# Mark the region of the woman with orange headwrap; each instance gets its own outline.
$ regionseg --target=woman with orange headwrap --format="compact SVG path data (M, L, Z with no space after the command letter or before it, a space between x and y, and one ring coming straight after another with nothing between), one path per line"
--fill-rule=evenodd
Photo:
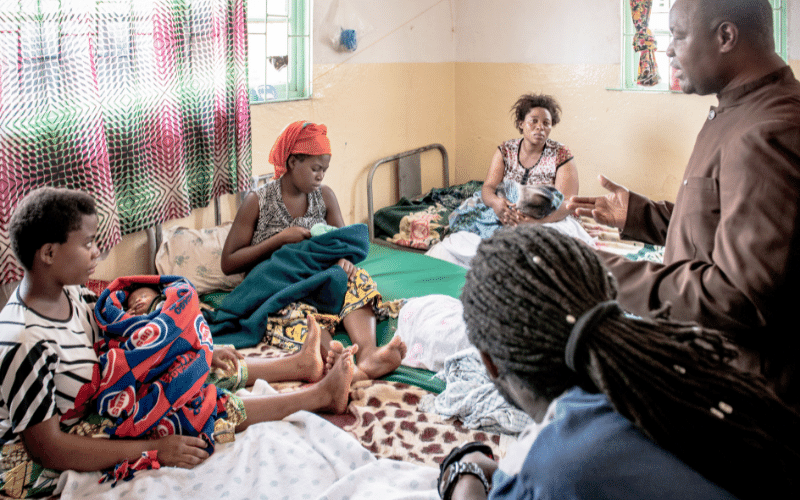
M342 228L344 222L336 197L331 188L321 183L330 164L331 148L326 125L297 121L287 126L275 142L268 160L276 167L274 180L246 196L236 216L224 246L221 259L222 270L227 274L247 272L283 246L310 238L312 225L320 223ZM353 343L357 345L354 380L372 379L385 375L398 367L407 349L398 336L381 348L376 345L375 333L376 321L374 306L381 300L373 281L362 269L360 273L353 263L341 258L338 263L348 275L351 284L346 297L359 297L359 300L347 300L339 316ZM341 344L331 340L329 331L323 330L323 351L331 365L343 348ZM286 347L301 344L307 328L302 328L300 332L274 343Z

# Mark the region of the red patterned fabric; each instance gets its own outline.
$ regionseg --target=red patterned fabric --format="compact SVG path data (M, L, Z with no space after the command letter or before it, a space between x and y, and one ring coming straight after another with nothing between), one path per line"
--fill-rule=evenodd
M171 219L185 217L195 208L207 206L213 197L248 189L251 173L250 117L246 76L246 52L247 34L244 0L133 0L65 2L27 1L3 2L0 11L0 206L0 281L5 283L21 279L23 271L10 250L8 223L16 205L25 195L42 186L67 187L84 191L95 198L99 220L97 242L101 252L110 249L125 236Z
M103 483L107 481L112 481L112 487L119 480L127 481L133 478L135 471L142 470L160 469L161 465L157 457L157 450L150 450L142 453L141 457L131 464L127 459L117 465L109 471L105 471L98 483Z
M634 51L640 52L640 59L637 79L637 83L644 86L653 86L660 82L660 78L654 55L657 47L655 39L649 27L649 21L652 4L652 0L630 0L630 4L632 13L632 20L636 29L636 34L633 40Z
M331 146L327 135L327 127L323 124L318 125L310 122L298 121L288 125L276 140L270 152L269 160L275 167L275 179L280 178L286 171L286 162L291 154L298 154L319 155L331 153Z
M101 295L95 308L95 316L104 336L95 346L99 354L99 377L84 386L76 399L76 408L83 398L96 400L97 413L113 420L115 425L105 431L112 435L122 437L161 437L171 434L201 436L207 441L209 454L213 451L213 434L215 420L226 416L225 403L227 396L218 393L216 387L206 383L212 359L213 344L209 328L202 316L196 291L184 278L172 276L140 276L116 279ZM126 288L141 284L157 285L163 290L164 302L161 308L146 315L134 316L125 311Z

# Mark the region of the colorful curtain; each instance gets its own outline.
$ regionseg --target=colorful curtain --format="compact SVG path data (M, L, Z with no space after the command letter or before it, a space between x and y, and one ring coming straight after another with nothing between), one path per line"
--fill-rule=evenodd
M640 52L640 56L637 80L638 85L651 86L658 84L660 80L655 59L656 41L649 27L649 23L652 4L652 0L630 0L630 4L632 13L632 19L636 32L633 39L634 51Z
M22 272L9 249L8 222L18 201L31 191L45 185L82 189L93 195L98 204L100 223L98 243L102 250L111 248L125 235L167 220L187 216L192 209L207 206L214 197L246 189L251 175L250 123L246 71L246 31L245 0L0 0L0 279L5 282L21 278Z

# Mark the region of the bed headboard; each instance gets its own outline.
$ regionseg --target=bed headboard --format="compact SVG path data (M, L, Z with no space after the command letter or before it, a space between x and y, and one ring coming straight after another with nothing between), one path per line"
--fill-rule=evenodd
M156 259L156 254L161 245L163 238L163 228L160 223L154 226L146 229L148 244L148 254L149 258L148 265L150 274L158 274L155 263ZM239 192L237 195L237 206L241 205L247 193L254 191L271 180L274 175L272 172L258 176L251 177L250 187L248 191ZM217 196L213 201L215 220L215 226L222 224L220 199Z
M447 151L443 145L434 143L416 149L403 152L380 159L373 165L368 175L367 188L368 210L368 223L370 242L392 246L387 241L375 240L374 217L373 182L374 173L379 167L388 163L397 162L397 169L398 189L400 198L406 197L410 199L418 197L423 194L421 184L421 165L420 158L422 153L435 149L439 151L442 159L443 177L443 187L449 187L449 167ZM397 247L406 250L409 248Z

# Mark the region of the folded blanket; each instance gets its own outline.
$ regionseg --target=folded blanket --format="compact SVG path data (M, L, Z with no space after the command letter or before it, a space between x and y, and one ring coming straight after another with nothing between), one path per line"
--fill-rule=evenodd
M438 395L428 394L420 401L419 410L425 412L436 413L445 418L457 418L463 422L465 427L471 429L479 429L489 432L517 434L533 422L530 416L508 403L501 395L488 375L478 352L474 347L457 352L445 359L443 370L437 373L436 377L446 381L446 389Z
M341 310L348 283L347 273L336 263L343 258L355 263L361 262L366 258L369 248L369 236L366 224L354 224L296 243L285 245L273 253L271 257L254 267L240 284L226 297L215 311L204 311L215 341L231 344L238 348L251 347L259 343L264 335L269 314L274 313L291 303L301 301L313 306L322 313L338 314Z
M201 436L208 442L207 452L213 451L214 422L227 416L224 406L227 396L218 395L216 386L205 383L211 366L213 346L210 331L200 312L199 301L194 287L183 278L172 276L141 276L120 278L111 283L101 295L95 307L95 315L103 337L95 346L99 356L99 378L86 385L79 396L95 399L98 413L113 420L116 424L105 431L114 437L162 437L169 434ZM127 294L124 289L135 284L159 285L166 298L161 308L145 315L131 316L123 307Z

